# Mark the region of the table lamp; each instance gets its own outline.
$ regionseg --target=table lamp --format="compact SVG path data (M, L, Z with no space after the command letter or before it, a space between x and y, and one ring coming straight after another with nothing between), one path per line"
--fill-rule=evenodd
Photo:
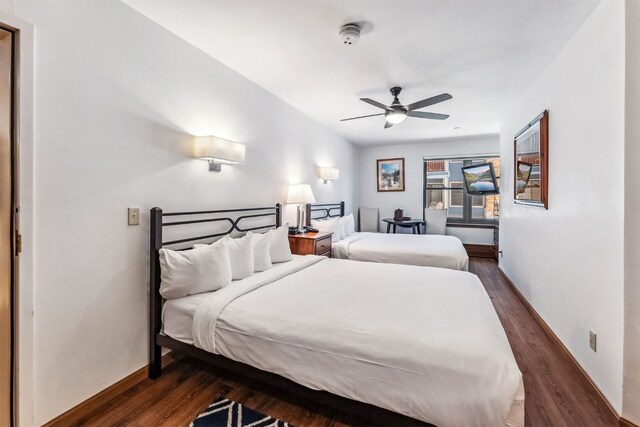
M308 203L314 203L316 202L310 185L306 184L296 184L294 185L290 185L287 198L287 204L298 204L297 225L299 233L303 233L305 232L303 228L306 222L306 217L305 205Z

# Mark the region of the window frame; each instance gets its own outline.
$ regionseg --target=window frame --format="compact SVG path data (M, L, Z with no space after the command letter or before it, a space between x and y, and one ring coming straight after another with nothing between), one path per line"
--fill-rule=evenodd
M447 196L445 192L446 190L443 183L441 184L425 183L425 194L424 199L425 199L423 204L429 204L433 203L433 200L428 200L428 196L427 198L426 193L427 190L436 191L440 191L441 200L439 202L443 202L443 205L447 203ZM439 187L435 186L439 185Z
M464 189L464 182L462 181L449 181L449 185L451 186L446 189L446 190L453 191L458 191L462 190L462 194L461 203L460 205L456 204L455 205L452 203L454 199L453 194L450 194L450 199L448 205L448 207L460 208L464 208L464 204L466 192ZM453 184L458 184L461 186L459 187L454 187Z
M472 198L472 208L485 208L486 206L486 197L488 196L471 196ZM474 205L473 202L473 198L476 197L482 197L482 204L480 205Z
M477 218L473 218L473 196L468 194L463 182L462 189L463 193L462 202L462 206L452 206L457 208L462 207L463 213L462 218L447 218L447 227L481 227L492 228L498 224L498 220L494 218L483 219ZM472 165L473 161L496 158L500 159L500 154L488 154L486 155L479 155L467 157L436 157L432 158L424 157L423 160L423 221L424 219L424 211L427 207L427 192L428 188L427 183L428 178L427 163L430 161L449 161L449 164L453 162L461 162L463 166ZM449 186L444 186L438 189L442 191L460 190L460 188L452 188L449 181ZM475 196L478 197L483 197L483 207L486 207L486 196ZM451 194L447 194L447 199L452 199ZM450 200L448 200L447 206L449 206ZM498 175L497 179L501 179ZM477 208L481 206L474 206Z

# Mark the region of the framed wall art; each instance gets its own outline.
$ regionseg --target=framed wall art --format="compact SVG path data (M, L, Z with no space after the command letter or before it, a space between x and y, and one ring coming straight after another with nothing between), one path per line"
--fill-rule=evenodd
M377 160L377 192L384 192L405 191L405 183L404 158L393 158L391 159L381 159Z

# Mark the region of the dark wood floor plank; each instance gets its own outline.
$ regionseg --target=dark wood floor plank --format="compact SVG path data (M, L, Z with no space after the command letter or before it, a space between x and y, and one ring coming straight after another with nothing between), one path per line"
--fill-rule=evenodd
M220 370L202 362L186 358L165 369L162 377L155 381L146 380L102 406L81 421L80 425L93 426L147 426L154 425L177 426L187 425L220 395L296 426L340 427L367 424L363 420L335 411L230 372ZM617 425L599 399L584 385L571 361L552 342L511 289L492 259L471 258L470 270L479 276L489 295L507 335L515 357L523 374L526 395L525 402L525 427L549 426L613 426Z
M480 276L488 293L493 296L492 301L502 323L523 376L523 380L525 387L525 407L532 425L553 425L558 427L567 425L553 398L548 392L547 388L538 376L540 374L533 359L530 346L527 345L527 337L521 333L522 327L534 325L526 325L529 315L519 301L515 301L504 295L504 291L494 282L494 278L487 269L487 265L493 266L490 260L486 262L479 262L473 263L471 271ZM521 323L523 315L525 323Z
M519 366L524 378L526 393L526 397L525 404L534 403L542 408L546 408L545 413L545 417L540 419L534 418L534 424L539 425L550 422L550 419L557 419L561 417L552 399L545 399L545 394L539 395L533 394L528 390L532 389L536 391L532 384L533 378L527 378L535 375L535 367L530 356L529 348L525 345L525 341L518 331L518 325L511 316L517 316L518 313L509 312L510 305L504 304L500 292L490 280L486 270L483 266L484 263L474 263L471 271L483 278L483 283L489 294L493 296L492 301L506 333ZM533 411L534 417L541 411Z
M178 385L166 391L166 394L154 402L155 411L146 411L136 418L136 422L145 426L176 425L182 425L187 424L195 417L184 415L190 412L193 413L198 413L200 409L205 409L212 400L212 396L223 395L228 392L228 388L217 382L212 384L208 379L195 375L190 375L190 378Z
M148 379L143 381L123 394L113 399L102 406L99 410L80 420L78 425L94 426L95 425L127 425L138 416L138 414L146 410L150 410L157 400L163 395L167 393L167 384L179 384L188 378L191 371L180 364L175 363L164 369L164 375L166 375L166 383L162 382L155 382ZM130 399L129 396L141 396L135 399Z
M546 411L528 411L534 414L546 415L545 423L552 422L559 424L561 419L563 425L587 425L580 412L572 409L580 406L574 397L574 380L566 384L562 375L555 375L556 372L570 371L573 367L561 358L549 338L509 288L505 287L503 282L485 279L485 283L493 284L501 304L505 308L505 317L513 327L515 334L512 340L519 340L523 350L520 359L525 366L523 370L528 403L538 405Z

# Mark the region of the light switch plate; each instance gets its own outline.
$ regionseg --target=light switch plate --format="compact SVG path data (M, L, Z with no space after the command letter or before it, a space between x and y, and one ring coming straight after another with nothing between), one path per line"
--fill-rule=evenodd
M589 331L589 345L591 349L595 352L597 351L597 334L592 331Z
M138 225L140 224L140 209L138 208L128 208L128 224L129 226Z

